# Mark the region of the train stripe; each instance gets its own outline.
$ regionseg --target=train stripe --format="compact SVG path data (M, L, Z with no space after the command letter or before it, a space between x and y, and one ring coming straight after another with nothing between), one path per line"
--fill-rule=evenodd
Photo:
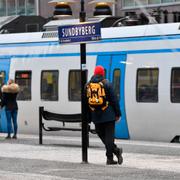
M166 40L171 40L180 39L180 35L163 35L161 36L156 36L140 37L131 37L119 38L103 39L101 41L95 42L90 42L93 43L113 43L126 42L149 41ZM12 47L12 48L16 47L35 46L51 46L51 45L55 46L60 45L57 39L56 41L42 42L34 42L18 43L13 43L1 44L0 42L0 48L8 48Z
M178 49L158 49L142 50L136 50L122 51L118 51L102 52L87 52L86 54L87 56L108 55L112 54L115 55L120 53L123 54L145 54L162 53L171 53L180 52L180 48L176 48ZM76 56L80 56L80 53L56 53L54 54L34 54L18 55L0 55L0 59L7 58L7 59L14 58L37 58L42 57L40 58L57 57Z

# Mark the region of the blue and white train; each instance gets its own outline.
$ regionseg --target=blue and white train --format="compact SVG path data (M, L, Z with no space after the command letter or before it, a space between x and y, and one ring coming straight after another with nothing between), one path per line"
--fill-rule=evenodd
M116 130L115 134L116 138L138 140L161 141L170 142L176 137L180 137L180 23L171 23L167 24L160 24L120 27L102 28L102 40L97 42L87 43L87 62L86 66L89 80L96 65L102 65L106 71L106 78L112 82L119 99L122 113L121 121L116 124ZM18 116L19 132L24 133L38 133L39 129L39 106L44 106L47 110L61 114L75 114L80 113L81 109L80 92L80 49L78 44L60 45L58 42L57 32L51 31L46 32L15 34L6 34L0 35L0 85L6 82L8 78L15 79L20 86L21 90L18 96L19 113ZM6 121L2 112L0 121L1 125L1 132L6 132Z

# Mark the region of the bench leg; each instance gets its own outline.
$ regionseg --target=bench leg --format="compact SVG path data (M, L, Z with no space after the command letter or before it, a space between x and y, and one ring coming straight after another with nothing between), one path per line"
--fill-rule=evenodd
M44 107L39 107L39 143L41 146L43 142L43 138L42 135L43 137L42 130L42 112L43 114Z

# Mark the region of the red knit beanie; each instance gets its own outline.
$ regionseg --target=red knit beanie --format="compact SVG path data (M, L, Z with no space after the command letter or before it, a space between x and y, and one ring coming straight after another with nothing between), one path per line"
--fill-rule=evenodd
M94 71L94 75L99 75L104 76L105 74L104 68L103 67L99 65L100 66L96 66Z

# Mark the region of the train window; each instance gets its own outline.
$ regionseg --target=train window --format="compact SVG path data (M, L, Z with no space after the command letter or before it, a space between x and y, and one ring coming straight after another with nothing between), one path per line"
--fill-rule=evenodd
M136 94L136 98L137 102L158 102L158 82L159 70L156 68L150 68L148 69L142 68L137 70L137 79Z
M120 69L115 69L113 75L113 87L118 98L119 101L120 97Z
M41 76L41 100L50 101L58 101L58 82L59 74L58 70L48 70L46 71L42 71Z
M31 100L31 73L32 75L31 71L16 71L15 75L15 79L16 83L20 86L20 92L18 93L17 100L28 101L26 100Z
M68 96L70 101L81 101L81 71L79 70L71 70L69 73L69 87Z
M5 71L0 71L0 88L5 82Z
M173 68L171 72L171 102L178 103L180 103L180 68Z

